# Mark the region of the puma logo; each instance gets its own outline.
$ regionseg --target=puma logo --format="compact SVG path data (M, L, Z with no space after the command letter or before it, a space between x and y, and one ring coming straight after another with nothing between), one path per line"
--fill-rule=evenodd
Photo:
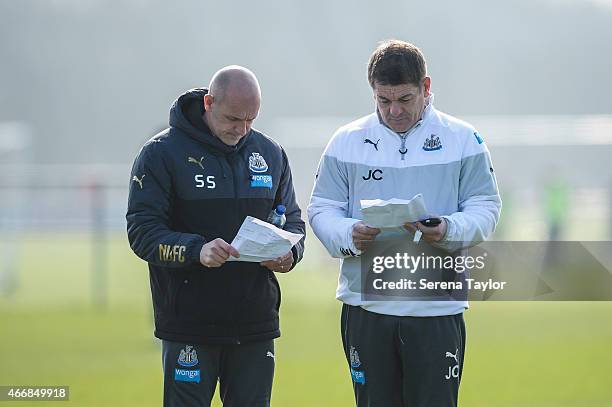
M135 175L133 176L132 181L134 181L138 183L141 189L143 188L143 184L142 183L143 179L145 176L145 174L143 174L140 179Z
M204 157L203 155L200 159L201 160L196 160L196 159L192 157L188 157L188 162L190 163L194 163L200 166L200 168L204 170L203 164L202 164Z
M457 347L455 354L448 352L445 353L445 358L451 358L455 360L456 364L454 366L450 366L449 365L447 374L443 377L447 380L449 380L453 378L458 379L459 379L460 374L460 370L458 358L458 349Z
M270 351L268 351L266 355L266 357L272 357L270 358L275 359L275 355Z
M378 150L378 144L380 140L379 138L375 144L372 140L371 140L367 138L364 140L364 144L372 144L377 152Z
M458 349L457 347L455 354L453 354L450 352L446 352L445 357L448 358L452 358L457 362L455 363L459 363L458 360Z

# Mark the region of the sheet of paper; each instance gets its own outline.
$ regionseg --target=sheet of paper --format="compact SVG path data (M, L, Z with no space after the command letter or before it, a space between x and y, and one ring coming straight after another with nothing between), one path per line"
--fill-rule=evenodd
M417 194L412 199L408 200L393 198L389 200L360 200L363 219L368 225L378 228L396 228L400 227L407 222L414 222L426 219L429 215L422 194Z
M248 215L243 222L236 236L230 244L240 252L240 258L229 257L228 261L236 261L259 262L274 259L284 255L289 252L294 245L303 237L303 234L297 234L286 231L268 223Z

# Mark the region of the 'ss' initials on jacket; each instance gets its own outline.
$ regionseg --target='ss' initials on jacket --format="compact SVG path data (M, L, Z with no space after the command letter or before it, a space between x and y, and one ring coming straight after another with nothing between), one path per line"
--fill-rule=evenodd
M127 214L128 237L133 251L148 263L155 321L155 335L159 338L172 341L206 343L238 343L275 338L280 336L278 314L281 299L279 286L274 273L257 263L229 262L218 268L206 268L198 261L201 248L207 242L220 237L230 244L247 215L265 220L272 209L281 203L287 207L285 229L295 233L305 233L300 209L297 205L287 156L281 146L270 138L253 129L235 146L228 146L212 135L202 119L204 89L193 89L180 96L170 110L170 127L149 140L139 152L132 169ZM292 250L295 264L302 259L304 244L303 239Z

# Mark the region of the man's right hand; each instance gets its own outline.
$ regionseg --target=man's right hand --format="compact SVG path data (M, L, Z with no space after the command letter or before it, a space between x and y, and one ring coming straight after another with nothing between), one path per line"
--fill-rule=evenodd
M374 240L376 236L380 233L380 229L367 226L363 220L354 224L352 231L352 236L353 242L356 248L361 251L365 251Z
M219 267L225 263L230 256L230 255L237 258L240 256L237 250L221 238L217 238L203 245L200 254L200 263L205 266L210 268Z

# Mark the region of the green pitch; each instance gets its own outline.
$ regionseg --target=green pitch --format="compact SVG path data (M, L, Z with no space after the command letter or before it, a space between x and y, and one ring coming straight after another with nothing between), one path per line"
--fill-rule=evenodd
M20 238L18 247L19 287L12 297L0 299L0 385L70 385L70 406L161 406L162 386L160 344L153 338L148 279L145 263L134 258L122 236L114 236L108 248L108 307L104 312L92 306L91 245L88 236L48 234ZM474 303L467 313L468 343L460 401L463 406L511 407L534 406L612 406L612 350L612 303ZM273 406L351 406L353 400L350 379L342 352L338 324L340 305L334 298L337 270L335 263L326 258L307 257L306 261L290 274L278 276L284 291L281 315L283 336L277 342ZM45 403L3 402L2 406L46 405Z

